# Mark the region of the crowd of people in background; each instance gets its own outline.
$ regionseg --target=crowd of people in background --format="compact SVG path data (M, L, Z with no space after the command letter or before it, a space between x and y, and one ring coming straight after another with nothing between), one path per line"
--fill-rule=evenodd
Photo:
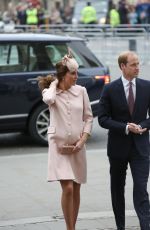
M130 25L137 24L145 24L150 23L150 2L149 0L142 2L140 1L135 4L131 4L129 1L125 0L119 0L117 3L117 4L112 1L114 0L109 0L108 9L106 20L106 24L110 24L113 27L117 26L121 24L132 24ZM81 22L85 24L90 24L97 23L98 21L98 19L96 15L96 8L95 10L93 5L92 7L92 0L91 2L87 2L87 4L83 9L81 12Z
M117 26L120 24L132 24L130 25L137 24L145 24L150 23L150 1L146 1L142 2L143 1L138 1L135 5L128 2L129 1L124 0L120 0L117 5L112 2L114 1L110 0L109 3L109 10L108 14L107 23L109 23L113 26Z
M43 5L42 1L38 0L22 0L14 7L11 1L8 5L8 9L4 12L0 12L0 20L7 24L11 22L18 25L34 25L38 26L44 24L72 24L73 7L67 5L63 9L59 1L55 3L55 5L51 12L47 12L47 11ZM120 0L117 4L112 1L114 0L109 0L109 4L107 16L106 20L106 24L110 24L113 27L117 26L120 24L145 24L150 23L150 0L144 0L144 2L141 2L142 0L133 5L127 0ZM88 24L94 23L98 23L98 19L96 17L96 9L92 6L92 2L88 1L86 6L84 8L81 13L81 23ZM88 14L90 10L93 15L93 21L86 16L86 12ZM83 15L85 15L85 20L83 19Z
M20 25L34 25L38 26L44 24L55 24L66 23L70 24L71 23L72 13L73 10L71 6L68 5L65 7L63 9L59 1L55 3L55 5L51 11L52 12L47 12L47 11L44 7L42 1L38 0L24 0L20 2L15 6L10 2L6 11L4 12L0 12L0 20L4 22L5 24L12 23Z

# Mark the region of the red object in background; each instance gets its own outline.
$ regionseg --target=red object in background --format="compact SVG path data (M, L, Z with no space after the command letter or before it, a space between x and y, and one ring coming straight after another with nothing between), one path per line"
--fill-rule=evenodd
M27 0L27 2L32 4L34 6L40 5L41 4L39 0Z

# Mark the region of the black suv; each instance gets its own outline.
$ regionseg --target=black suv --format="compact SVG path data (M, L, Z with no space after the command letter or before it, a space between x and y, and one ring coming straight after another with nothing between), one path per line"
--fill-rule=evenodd
M89 95L94 116L97 116L97 107L103 85L109 82L110 78L108 68L103 66L100 62L87 47L83 39L65 36L61 36L46 34L0 34L0 110L0 133L17 132L28 132L34 140L40 144L47 144L47 128L49 121L49 112L47 106L42 101L40 91L37 84L37 77L46 75L55 72L55 64L67 53L67 49L69 46L79 65L78 76L78 80L77 84L79 84L86 87Z

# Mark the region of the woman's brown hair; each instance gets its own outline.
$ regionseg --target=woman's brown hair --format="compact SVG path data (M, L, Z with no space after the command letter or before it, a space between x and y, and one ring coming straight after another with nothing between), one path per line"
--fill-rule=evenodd
M56 75L55 75L39 76L37 80L38 80L38 85L41 91L42 91L46 88L50 88L49 87L52 81L53 81L57 78L59 83L60 82L64 79L63 78L65 75L69 70L67 66L63 65L62 61L61 61L57 63L56 66Z
M39 76L37 80L38 80L38 85L41 91L42 91L46 88L50 88L49 87L52 81L53 81L57 78L51 75L46 75L48 76Z

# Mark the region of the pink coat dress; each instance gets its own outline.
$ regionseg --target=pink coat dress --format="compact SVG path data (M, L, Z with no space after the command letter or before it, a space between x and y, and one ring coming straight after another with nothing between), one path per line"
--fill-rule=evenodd
M73 144L77 142L80 138L83 132L90 134L91 133L93 118L90 104L86 89L78 85L73 86L69 89L65 91L56 88L55 84L51 83L50 87L48 89L44 89L42 93L43 97L43 101L49 106L50 116L50 125L48 128L48 141L49 145L48 158L48 181L68 180L72 180L80 184L82 183L86 183L87 173L86 152L85 145L78 153L63 155L60 152L61 147L65 144Z

